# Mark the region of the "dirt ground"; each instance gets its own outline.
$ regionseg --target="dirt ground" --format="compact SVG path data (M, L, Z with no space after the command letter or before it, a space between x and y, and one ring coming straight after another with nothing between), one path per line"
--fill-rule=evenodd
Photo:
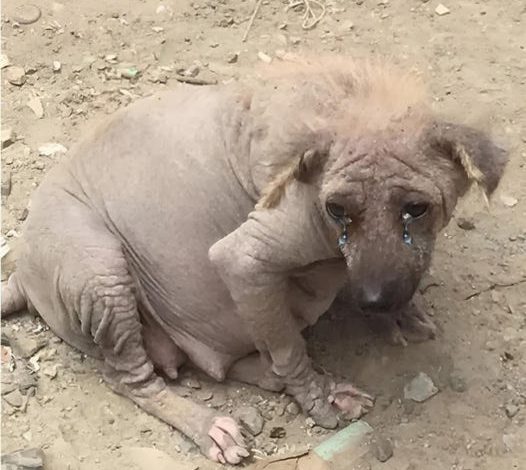
M49 169L64 157L60 151L46 157L42 144L57 143L69 148L92 123L137 99L160 89L178 87L178 72L204 80L226 81L251 73L254 65L269 57L276 61L281 51L339 53L361 56L381 55L427 76L436 108L460 120L490 128L510 151L512 159L488 212L476 191L460 204L454 219L440 238L432 270L422 285L425 301L441 331L436 340L403 348L392 346L364 319L351 315L341 302L308 336L313 357L324 369L346 376L377 396L377 404L366 420L393 443L394 455L384 464L372 457L360 464L363 469L425 470L526 469L526 8L523 2L448 0L449 15L436 14L437 0L326 1L326 15L316 27L303 31L301 9L286 10L287 2L264 0L246 42L241 42L254 1L62 0L30 0L41 9L41 17L32 24L16 24L17 9L28 5L22 0L10 0L2 3L2 52L13 66L23 67L25 83L16 86L8 82L9 68L2 68L2 131L10 127L17 136L2 152L2 234L11 245L27 215L30 195ZM35 372L28 374L25 361L19 358L13 375L3 363L2 453L33 446L44 449L48 469L185 468L213 469L179 433L139 410L135 405L111 392L102 382L95 363L58 341L37 318L24 315L1 322L6 335L24 342L44 341L45 345L28 364ZM265 419L264 431L253 440L255 457L325 440L329 433L308 425L287 398L232 383L217 385L191 372L189 393L213 407L231 411L246 403L257 408ZM403 399L403 387L420 371L429 374L440 392L420 405ZM154 464L153 447L161 450L179 463L170 467ZM286 437L270 438L274 427L284 427ZM20 380L32 382L21 393L13 390Z

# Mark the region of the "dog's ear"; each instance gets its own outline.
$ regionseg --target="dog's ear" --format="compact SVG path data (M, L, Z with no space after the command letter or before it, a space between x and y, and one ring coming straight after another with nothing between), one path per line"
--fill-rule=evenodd
M430 134L430 144L444 156L459 165L459 170L463 172L465 179L464 187L466 191L470 183L474 182L480 186L488 197L494 192L501 178L508 159L507 151L495 144L487 134L467 126L443 122L433 124Z
M326 154L319 150L313 149L309 149L301 155L293 174L294 178L301 182L306 183L310 182L317 173L321 171L326 160Z

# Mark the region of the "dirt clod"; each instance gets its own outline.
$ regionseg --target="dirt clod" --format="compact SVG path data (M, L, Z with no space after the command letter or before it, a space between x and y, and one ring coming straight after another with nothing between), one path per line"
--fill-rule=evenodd
M381 462L385 462L390 459L393 455L393 447L391 441L385 437L377 434L373 440L371 445L373 454L377 460Z
M408 383L404 388L404 398L418 402L423 402L427 400L436 394L439 390L434 384L431 378L427 374L420 372L417 376Z
M24 68L17 66L9 66L5 72L5 76L8 82L13 85L18 86L22 86L26 81L26 77Z

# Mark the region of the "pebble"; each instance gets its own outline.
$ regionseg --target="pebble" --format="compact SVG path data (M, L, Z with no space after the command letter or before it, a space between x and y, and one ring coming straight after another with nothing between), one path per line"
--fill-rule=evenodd
M421 372L404 387L404 398L412 400L418 402L423 402L427 400L439 392L438 388L434 384L431 378L426 374Z
M262 61L268 64L272 62L272 58L270 56L265 53L260 51L259 53L258 51L258 58Z
M16 339L10 338L10 342L17 355L22 357L26 359L32 356L48 344L48 340L41 338L37 338L29 336L17 335Z
M5 75L9 83L16 86L21 86L25 83L26 79L25 71L22 67L14 66L9 66L6 71Z
M373 439L372 446L372 450L373 454L377 460L383 463L389 460L393 455L393 447L391 441L383 436L378 435Z
M227 57L227 63L231 64L238 63L239 53L230 53Z
M10 393L3 395L4 400L10 405L17 408L21 408L23 406L24 400L23 396L17 388Z
M508 195L501 195L500 198L501 202L507 207L511 208L517 205L518 201L516 198Z
M40 19L41 15L41 11L36 5L30 4L23 4L15 9L12 19L17 23L25 25L34 23Z
M272 428L269 434L269 437L272 438L278 438L276 439L284 438L286 435L286 430L282 427L275 427L273 428Z
M504 409L507 417L511 419L519 412L519 407L516 405L512 403L509 403L505 405Z
M53 379L57 377L58 371L58 365L56 364L48 366L42 368L42 372L51 379Z
M38 119L42 119L44 115L44 111L43 106L41 100L36 96L32 96L29 100L26 105L30 108Z
M305 423L307 427L312 429L316 424L313 418L312 417L308 417L307 419L306 417Z
M300 44L301 42L301 38L297 36L290 36L289 39L291 44L296 45Z
M3 127L1 130L1 148L4 149L8 147L14 143L16 139L16 135L12 128Z
M196 394L196 396L199 400L204 401L208 401L212 399L214 395L213 394L211 391L201 390L199 390Z
M43 470L43 465L44 455L42 450L37 448L32 448L21 450L7 454L2 454L1 458L2 464L2 470L5 464L6 470L10 470L14 467L17 470L27 470L31 469L36 470Z
M67 148L62 145L63 144L55 143L45 143L38 147L38 149L39 155L49 157L59 154L65 153L67 152Z
M2 69L9 66L10 65L10 61L7 55L5 54L0 54L0 69Z
M244 425L253 436L257 436L262 432L264 424L264 419L256 408L248 406L238 408L234 413L234 416L238 421Z
M62 66L60 61L53 61L52 65L53 71L54 72L56 73L60 71Z
M463 230L469 231L475 229L475 225L473 221L472 220L467 218L459 217L456 221L458 227L462 229Z
M9 170L3 169L1 176L1 197L5 197L9 196L11 192L12 186L11 172Z
M450 12L449 8L448 8L444 5L440 3L437 6L435 9L435 13L439 16L443 16L449 14Z
M300 410L299 405L295 402L290 402L286 407L285 409L287 413L293 416L297 416L300 412Z
M185 70L184 71L182 75L188 77L196 77L200 72L200 68L198 65L194 64L193 64Z
M201 385L199 381L195 378L193 377L187 377L182 381L182 385L189 388L194 389L196 390L201 389Z

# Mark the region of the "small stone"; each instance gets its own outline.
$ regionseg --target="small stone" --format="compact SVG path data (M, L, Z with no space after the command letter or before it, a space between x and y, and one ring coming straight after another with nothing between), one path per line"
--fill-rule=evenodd
M14 143L16 139L16 135L12 128L3 127L1 130L1 148L4 149L8 147Z
M30 4L24 4L17 7L14 12L12 16L13 21L17 23L26 25L34 23L40 19L41 15L41 11L36 5Z
M118 70L120 77L130 80L135 78L139 75L139 71L136 67L132 66L121 66Z
M14 66L9 66L6 71L5 75L9 83L16 86L21 86L25 83L26 79L25 71L22 67Z
M286 435L286 430L282 427L276 427L272 428L269 434L269 437L272 438L280 439L285 437Z
M117 61L117 55L115 54L108 54L104 56L104 60L109 63L111 64L115 64Z
M16 354L21 357L26 359L31 357L48 344L47 340L42 338L36 338L31 336L17 335L16 339L10 338L11 344Z
M473 221L472 220L467 218L459 217L456 221L458 227L462 229L463 230L469 231L475 229L475 225Z
M10 405L17 408L21 408L22 407L24 403L24 399L22 395L18 389L16 389L9 393L3 396L4 400Z
M182 381L182 385L189 388L194 389L196 390L201 389L201 385L199 381L196 378L192 377L187 377Z
M442 4L439 4L435 9L435 13L439 16L443 16L449 14L450 12L449 8Z
M258 58L262 61L268 64L272 62L272 58L268 55L263 52L259 51L261 52L258 52Z
M300 409L298 404L295 402L291 402L285 407L286 412L292 416L296 416L300 413Z
M56 72L60 72L61 68L61 62L57 61L53 61L52 68L53 68L53 72L58 73Z
M301 38L297 36L290 36L289 39L291 44L296 45L300 44L301 40Z
M227 63L232 64L236 63L238 62L239 54L237 53L230 53L227 57Z
M211 391L202 390L198 390L200 391L197 391L196 396L199 400L204 401L208 401L212 399L214 395L213 394Z
M200 68L198 65L194 64L186 69L183 73L183 76L190 77L195 77L199 74L200 70Z
M377 434L372 442L372 450L373 454L377 460L383 463L390 459L393 455L393 447L391 441L383 436Z
M305 423L307 427L312 429L316 424L313 418L312 417L308 417L307 419L306 417Z
M502 203L507 207L511 208L517 205L518 201L515 197L510 196L506 195L501 195L500 198Z
M246 406L237 409L234 413L234 417L247 428L247 429L253 436L257 436L262 432L264 424L264 420L263 418L257 409L253 407Z
M52 379L56 378L58 371L58 366L57 364L53 364L55 365L47 366L42 368L42 372L51 379Z
M7 55L5 54L0 54L0 69L2 69L9 66L10 65L10 61Z
M55 143L45 143L38 147L38 149L39 155L49 157L54 156L57 154L62 154L67 152L67 148L62 145L63 144Z
M516 405L512 403L507 403L504 408L506 416L511 419L519 412L519 407Z
M3 169L1 173L1 195L2 197L6 197L10 195L12 187L11 173L9 170Z
M4 465L6 466L6 470L31 470L29 469L38 470L43 470L43 463L44 455L41 449L35 448L21 450L7 454L2 454L1 458L2 466L2 470L4 470Z
M427 374L420 372L411 382L404 387L404 398L412 400L418 402L423 402L430 398L439 392L438 388L434 384L431 378Z
M44 115L44 111L43 106L41 100L36 96L32 96L29 100L26 105L30 108L38 119L42 119Z
M160 33L164 31L164 28L159 26L153 26L152 29L153 32Z
M32 440L32 433L30 430L23 433L22 436L26 441L31 442Z
M465 379L460 375L457 373L452 373L449 378L449 382L450 388L454 391L458 393L462 393L466 391L467 387Z

